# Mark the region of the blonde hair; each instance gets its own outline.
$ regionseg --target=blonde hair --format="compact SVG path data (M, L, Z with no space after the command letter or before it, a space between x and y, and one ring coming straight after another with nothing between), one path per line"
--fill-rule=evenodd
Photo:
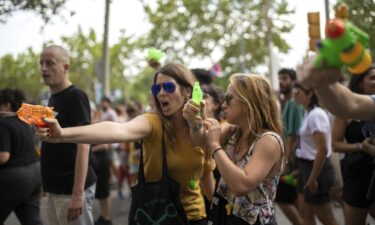
M191 90L192 90L195 80L194 76L189 69L188 69L184 66L180 64L174 63L169 63L164 66L158 70L154 76L154 85L156 82L157 78L159 74L162 74L170 77L174 79L180 85L181 89L185 89L187 88ZM167 138L174 144L175 142L176 144L176 137L175 134L177 133L172 131L172 125L171 118L167 117L163 114L161 109L160 104L156 96L154 96L154 100L157 112L160 117L162 121L163 127L163 129L166 133ZM190 97L192 96L188 96L186 97Z
M259 75L251 74L233 74L230 78L230 83L232 86L234 92L244 104L244 112L246 115L246 121L243 121L248 124L248 129L241 135L247 136L248 143L246 144L251 145L261 134L264 129L272 131L278 134L282 137L283 129L281 120L277 104L277 98L270 84L267 79ZM248 149L240 149L239 155L241 159L247 154Z

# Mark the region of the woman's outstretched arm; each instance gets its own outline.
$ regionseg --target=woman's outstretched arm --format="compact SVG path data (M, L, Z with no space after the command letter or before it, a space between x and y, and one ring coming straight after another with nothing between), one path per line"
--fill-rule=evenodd
M85 126L72 127L66 128L61 128L57 120L55 119L43 119L47 124L47 128L37 128L37 135L39 139L45 142L60 143L80 143L97 144L108 143L129 142L139 140L147 136L151 131L151 127L147 119L142 115L141 115L128 122L122 123L110 122L108 121Z

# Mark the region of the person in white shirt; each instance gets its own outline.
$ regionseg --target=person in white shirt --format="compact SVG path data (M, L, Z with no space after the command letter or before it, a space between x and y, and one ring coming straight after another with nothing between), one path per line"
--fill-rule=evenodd
M334 217L330 202L330 188L332 187L334 179L334 170L330 158L332 152L331 145L331 132L329 120L327 113L319 106L317 97L312 90L306 90L297 83L294 88L294 96L297 103L304 106L306 113L299 132L300 138L300 142L296 151L296 156L298 160L299 170L299 179L298 186L299 198L304 200L300 202L303 207L303 224L308 224L315 225L315 214L323 225L339 225Z

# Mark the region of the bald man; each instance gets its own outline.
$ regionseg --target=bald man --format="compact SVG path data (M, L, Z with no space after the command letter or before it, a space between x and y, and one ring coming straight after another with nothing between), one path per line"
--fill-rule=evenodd
M95 188L96 176L92 168L89 164L89 158L90 146L86 144L55 144L42 142L41 165L43 190L48 193L48 214L49 224L56 224L63 225L67 224L82 225L94 225L93 220L91 202L93 201ZM58 113L56 117L62 127L69 127L90 124L90 110L89 101L86 94L73 85L69 78L69 66L70 68L69 53L62 46L52 45L44 49L40 57L40 65L41 73L44 84L48 86L52 94L49 99L48 106L54 107L54 111Z

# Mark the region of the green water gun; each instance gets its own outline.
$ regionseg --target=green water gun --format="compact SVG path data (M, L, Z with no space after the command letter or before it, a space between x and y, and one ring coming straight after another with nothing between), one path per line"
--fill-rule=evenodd
M297 184L297 180L294 176L290 175L285 175L281 177L281 181L287 184L292 186L296 186Z
M193 101L199 105L200 105L201 102L203 98L203 93L200 87L200 85L198 81L197 80L194 84L193 88L192 97Z
M369 35L351 23L351 22L342 20L338 18L329 20L326 26L326 39L318 43L317 47L319 51L315 63L315 68L320 68L323 66L334 68L339 68L346 67L351 74L360 74L367 71L370 67L372 63L371 55L367 49L369 45Z
M165 53L158 49L154 48L150 48L149 47L148 52L147 58L148 60L161 61L159 60L165 56Z

